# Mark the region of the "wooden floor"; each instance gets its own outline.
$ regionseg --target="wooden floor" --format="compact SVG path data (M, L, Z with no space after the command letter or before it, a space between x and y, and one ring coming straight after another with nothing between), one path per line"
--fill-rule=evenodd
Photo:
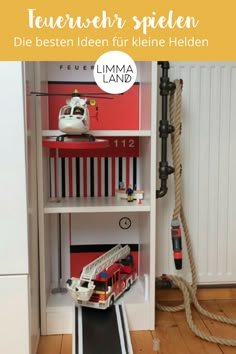
M156 331L139 331L131 332L131 338L134 354L174 354L223 354L236 354L236 348L213 344L200 339L193 334L187 325L184 312L171 313L156 311ZM71 335L58 335L56 336L43 336L41 337L37 354L72 354L72 342ZM209 334L230 339L236 339L236 328L228 325L221 324L203 317L194 310L193 317L196 325L202 330ZM236 300L219 300L201 301L202 306L208 310L218 314L225 315L236 319ZM160 351L153 351L153 341L157 337L160 341Z

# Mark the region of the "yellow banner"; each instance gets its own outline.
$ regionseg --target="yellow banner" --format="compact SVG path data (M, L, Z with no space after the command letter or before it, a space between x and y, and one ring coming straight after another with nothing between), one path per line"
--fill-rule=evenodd
M74 61L95 60L102 54L111 50L124 51L137 61L164 60L216 60L236 60L235 39L236 32L235 28L236 6L233 0L218 1L154 0L139 1L135 0L92 0L88 2L79 0L59 0L55 1L37 0L25 0L16 2L5 1L1 7L0 36L0 60L53 60Z

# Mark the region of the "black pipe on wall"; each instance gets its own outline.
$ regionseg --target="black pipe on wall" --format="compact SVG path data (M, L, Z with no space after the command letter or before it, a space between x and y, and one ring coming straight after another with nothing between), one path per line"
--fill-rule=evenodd
M168 189L167 184L168 175L174 173L174 168L168 164L167 157L167 141L168 135L174 132L174 127L169 124L168 117L168 96L174 92L175 88L175 84L169 80L168 73L170 66L168 61L158 61L157 64L161 66L162 74L160 78L160 82L159 86L160 90L160 94L162 97L162 108L161 119L159 122L159 136L161 139L161 160L159 163L159 177L161 184L159 190L156 190L156 198L161 198L166 194Z

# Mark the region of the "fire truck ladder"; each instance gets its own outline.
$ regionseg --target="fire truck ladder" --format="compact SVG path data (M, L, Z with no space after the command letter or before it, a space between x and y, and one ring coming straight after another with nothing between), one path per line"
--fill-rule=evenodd
M86 281L91 282L95 277L98 274L103 270L108 268L109 267L114 263L120 259L125 258L130 252L130 247L127 245L123 247L121 246L123 245L117 245L110 250L93 261L83 268L80 278L80 282L82 282Z

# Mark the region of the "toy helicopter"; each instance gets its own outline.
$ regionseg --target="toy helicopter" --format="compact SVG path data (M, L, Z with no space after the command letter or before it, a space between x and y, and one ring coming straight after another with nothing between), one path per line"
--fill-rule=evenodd
M67 100L65 105L60 109L58 117L58 129L64 134L57 137L57 141L64 141L64 138L73 135L78 135L85 138L88 138L89 141L94 141L95 139L91 134L87 134L90 128L90 121L88 105L95 106L97 101L94 98L113 99L104 93L88 93L84 94L75 89L72 94L64 93L55 93L31 92L32 95L41 96L71 96L71 98ZM93 99L88 99L84 96L92 97Z

